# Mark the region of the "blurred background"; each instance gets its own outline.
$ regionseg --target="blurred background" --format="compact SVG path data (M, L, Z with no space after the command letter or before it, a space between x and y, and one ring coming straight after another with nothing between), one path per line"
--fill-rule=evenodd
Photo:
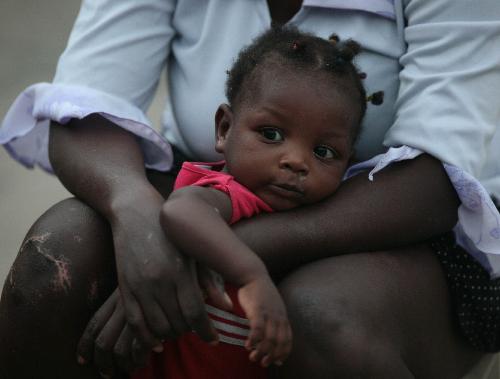
M51 82L54 73L58 57L64 48L73 22L79 10L80 0L0 0L0 121L4 116L10 105L21 91L31 84L38 82ZM31 225L40 215L52 205L70 195L55 178L36 168L32 170L25 168L10 158L4 149L0 146L0 283L3 288L3 282L25 235ZM500 379L500 366L498 357L488 356L464 379ZM160 111L166 95L161 85L149 112L149 116L155 125L159 125Z
M51 0L47 1L31 0L0 0L0 120L2 120L10 105L22 90L34 83L52 81L58 57L65 47L72 24L78 13L80 4L80 0ZM28 169L11 159L3 147L0 147L0 284L2 285L24 237L29 228L38 217L52 205L70 195L55 177L47 174L38 168ZM150 117L156 125L159 125L161 105L165 99L164 86L162 87L150 109Z

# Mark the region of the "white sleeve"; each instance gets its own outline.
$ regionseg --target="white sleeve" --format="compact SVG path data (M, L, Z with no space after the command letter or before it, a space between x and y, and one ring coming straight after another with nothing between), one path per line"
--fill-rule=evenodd
M170 50L170 43L175 33L171 21L175 8L176 0L84 0L72 31L66 48L59 60L53 84L41 83L31 86L21 93L8 111L0 130L0 141L14 158L30 168L37 164L47 171L52 171L48 156L48 137L50 120L66 123L70 118L82 118L92 113L99 113L119 126L137 135L145 157L146 166L160 170L166 170L170 167L172 159L171 149L167 142L151 128L150 123L144 113L152 100L160 75Z
M407 23L404 33L408 51L401 57L400 89L397 102L395 123L386 135L385 144L389 146L408 145L428 153L471 174L477 179L485 162L491 139L500 122L500 108L497 103L500 95L500 2L496 0L471 1L467 0L406 0L404 10Z
M170 0L85 0L72 30L67 47L60 58L53 82L57 84L79 85L99 90L123 99L145 111L149 105L157 85L160 74L168 55L170 42L175 33L171 23L176 1Z

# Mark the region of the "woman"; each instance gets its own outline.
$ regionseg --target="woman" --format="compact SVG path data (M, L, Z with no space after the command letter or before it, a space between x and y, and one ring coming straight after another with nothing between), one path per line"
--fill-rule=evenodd
M317 206L256 218L237 225L234 230L266 263L271 272L282 278L280 285L294 331L294 351L277 375L282 377L459 378L481 357L457 326L448 285L436 252L454 248L452 243L431 250L428 240L454 228L461 200L462 236L471 236L469 218L486 212L464 214L464 191L457 193L459 181L450 182L449 170L474 174L490 193L499 195L498 166L493 165L495 149L488 150L499 118L490 103L499 79L496 68L500 7L492 0L472 9L466 0L359 2L346 10L344 1L211 1L207 2L151 0L139 2L85 1L67 47L60 60L53 85L30 87L7 115L0 139L22 160L36 163L54 171L66 187L78 197L58 203L35 223L25 240L3 292L0 314L1 358L8 377L50 377L95 378L141 362L144 354L157 345L157 340L193 329L208 341L213 338L196 281L184 259L167 241L158 221L161 204L170 191L173 175L158 173L169 170L173 160L168 144L148 128L142 112L148 105L163 65L168 61L170 103L164 114L165 135L174 149L177 163L185 155L192 159L212 160L212 112L223 99L224 72L239 49L273 22L290 23L324 37L334 32L360 42L365 49L356 62L369 75L365 80L368 91L383 89L386 95L384 105L368 112L354 159L360 162L386 150L385 146L407 146L391 152L379 161L403 160L381 170L371 182L365 173L346 180L334 197ZM494 238L471 248L494 275L495 266L484 252L499 251ZM52 120L49 152L43 142L38 153L22 147L23 142L48 136L48 119ZM79 340L80 364L94 351L94 365L79 365L74 353ZM30 121L21 126L16 117L31 106ZM490 225L498 219L498 213L491 213ZM473 194L485 194L483 186ZM144 174L144 164L153 171ZM130 343L136 335L141 343Z

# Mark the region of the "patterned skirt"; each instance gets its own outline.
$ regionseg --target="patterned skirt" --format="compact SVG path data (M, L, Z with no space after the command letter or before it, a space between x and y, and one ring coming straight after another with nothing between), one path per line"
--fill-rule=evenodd
M430 244L442 265L448 283L457 320L463 334L474 348L483 352L495 352L500 351L500 279L491 280L488 272L469 254L462 248L456 244L452 233L448 233L432 240Z

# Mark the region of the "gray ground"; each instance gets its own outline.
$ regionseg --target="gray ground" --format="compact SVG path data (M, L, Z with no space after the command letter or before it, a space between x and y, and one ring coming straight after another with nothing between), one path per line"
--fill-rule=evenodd
M71 24L78 11L79 1L55 0L44 2L33 0L2 0L0 6L0 119L4 116L8 108L20 91L32 83L51 80L58 55L64 47ZM35 219L52 204L69 195L55 178L50 177L38 169L28 170L10 158L4 149L0 149L0 278L3 280L26 232Z
M53 75L58 55L64 48L72 22L78 13L79 1L75 0L0 0L0 120L4 115L8 108L18 94L27 86L37 82L50 81ZM0 284L4 280L24 236L32 224L49 206L70 195L55 178L46 174L39 169L31 170L26 169L11 159L4 150L0 148ZM466 379L500 379L500 366L498 357L487 357ZM166 94L160 92L150 111L150 116L156 123L159 118L159 108Z

